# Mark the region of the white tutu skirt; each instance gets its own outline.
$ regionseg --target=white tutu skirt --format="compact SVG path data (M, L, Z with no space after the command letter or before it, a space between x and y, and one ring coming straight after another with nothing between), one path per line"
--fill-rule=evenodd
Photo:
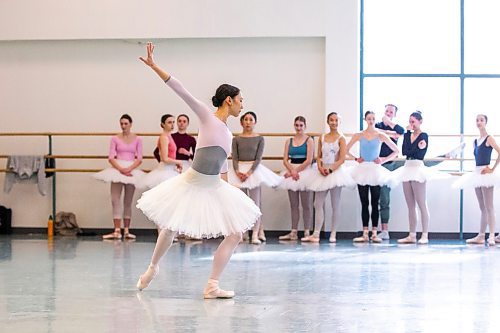
M237 188L222 180L219 175L203 175L190 167L186 172L167 180L148 191L144 192L137 203L137 207L152 221L161 229L168 229L194 238L213 238L246 231L250 229L261 215L260 210L250 198Z
M315 163L314 165L308 167L299 173L299 178L296 182L292 177L285 178L284 175L286 174L287 170L281 172L282 180L278 187L285 190L298 191L304 191L308 190L307 185L307 180L311 178L311 175L316 167ZM301 165L299 164L291 164L294 165Z
M397 182L390 171L385 168L380 164L377 164L373 162L363 162L354 166L350 169L352 178L358 185L383 186L383 185L391 187L391 188L396 186Z
M317 168L314 168L313 172L309 173L309 178L305 180L306 184L306 187L308 190L317 192L330 190L335 187L355 187L356 183L351 176L349 169L342 164L339 168L332 173L326 176L322 175ZM324 167L329 168L331 165L324 165Z
M141 180L144 177L145 173L141 170L136 169L132 170L132 176L126 176L120 173L117 169L111 167L103 170L97 173L93 174L93 178L102 181L110 183L117 183L130 184L137 185ZM134 161L116 160L117 163L122 167L128 167L134 163Z
M481 174L481 170L485 168L485 166L479 166L472 172L464 174L457 180L452 184L452 188L464 189L468 188L487 187L497 186L500 185L500 176L498 172L494 171L493 173L485 174Z
M160 162L158 166L150 172L145 175L135 186L139 189L150 189L156 186L166 180L179 175L180 173L176 170L176 165L172 164L167 164Z
M277 187L282 181L283 177L279 176L269 169L261 164L260 163L253 173L243 182L239 179L235 172L233 168L230 168L228 172L228 179L229 183L235 186L240 188L251 189L264 185L271 187ZM253 162L238 162L238 167L240 172L244 173L248 172L253 164Z
M398 184L403 182L414 181L422 183L429 180L444 179L451 177L446 173L442 173L437 170L430 167L425 167L423 160L406 160L404 165L392 172L392 173Z

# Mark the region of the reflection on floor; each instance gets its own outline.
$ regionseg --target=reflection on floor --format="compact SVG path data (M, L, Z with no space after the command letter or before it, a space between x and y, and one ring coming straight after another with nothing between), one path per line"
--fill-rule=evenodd
M315 332L484 332L496 330L499 325L500 297L496 286L500 286L500 247L468 246L458 241L433 241L427 246L406 245L399 246L393 242L357 246L349 241L341 241L336 245L325 243L319 245L271 242L259 246L244 244L239 246L221 281L221 287L236 290L237 296L232 300L202 300L201 293L210 269L212 253L219 242L213 241L176 243L162 262L159 275L145 292L136 292L135 285L138 277L147 266L154 245L152 241L123 242L119 241L105 242L94 239L55 239L52 243L42 238L1 236L0 241L0 332Z

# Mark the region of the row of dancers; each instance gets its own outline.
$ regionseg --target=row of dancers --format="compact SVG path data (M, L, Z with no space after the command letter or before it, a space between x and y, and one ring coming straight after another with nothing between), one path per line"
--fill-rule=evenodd
M246 153L246 140L234 141L226 123L230 116L238 117L243 107L243 99L239 89L226 83L218 87L212 99L215 112L188 92L180 82L156 64L153 57L154 45L147 43L147 57L139 59L149 67L187 104L200 120L198 140L191 166L184 172L163 182L142 194L136 205L160 230L149 265L137 282L137 289L146 289L159 271L159 263L172 244L177 233L195 237L224 237L214 254L211 273L203 292L204 299L235 297L234 291L227 291L219 288L219 279L233 252L242 239L242 233L252 228L261 219L260 207L242 191L228 183L228 159L232 145ZM416 205L421 211L423 230L419 243L428 243L427 231L429 216L425 199L426 182L435 175L423 162L428 146L428 135L420 129L423 121L421 112L411 114L407 131L404 135L402 152L407 158L404 166L392 172L385 168L399 153L396 143L397 135L390 133L395 127L387 118L383 120L392 130L378 130L375 126L375 114L369 110L365 115L367 129L353 135L348 144L338 129L339 117L334 113L329 114L327 121L331 131L319 139L317 167L311 167L314 147L312 140L304 133L306 120L299 117L295 119L296 136L286 141L284 155L285 170L280 186L288 189L292 211L292 231L281 239L297 239L298 201L308 201L311 192L306 189L304 183L316 184L318 212L323 209L320 204L331 192L334 218L338 220L338 206L341 189L352 184L357 184L362 207L363 235L354 241L380 241L376 229L378 222L378 209L381 187L394 185L394 178L402 182L409 213L410 233L401 243L416 243ZM499 183L494 172L500 159L490 168L492 150L500 151L493 137L486 134L487 117L479 114L476 121L481 137L473 142L477 168L476 172L462 177L456 185L461 188L474 187L476 191L484 222L490 229L489 244L494 243L494 217L492 208L493 186ZM241 184L252 183L260 164L238 157L233 163L234 175ZM140 162L130 159L128 166L110 163L123 175L130 177ZM320 224L312 234L305 235L303 241L319 241ZM349 171L344 166L346 156L353 158L359 163ZM360 155L355 156L349 151L357 141L360 145ZM484 242L483 222L480 232L474 241ZM245 121L246 113L241 124L256 122L257 116L249 114L253 119ZM245 130L242 139L259 137ZM159 141L159 153L169 145ZM371 216L373 233L369 239L369 220ZM387 147L387 155L380 154L384 143ZM258 148L264 140L256 138ZM324 224L324 216L316 221ZM181 166L173 161L176 168ZM370 215L369 208L371 202L372 208Z
M265 143L264 138L255 132L257 115L250 111L239 117L243 132L232 140L232 168L228 168L228 182L242 190L261 208L261 186L278 187L288 190L292 221L291 232L279 238L283 240L298 240L299 204L303 207L304 237L300 239L305 242L320 242L319 235L324 223L324 203L329 193L332 207L332 223L329 241L335 243L341 191L343 187L353 187L357 185L362 207L363 236L354 238L354 242L379 242L389 238L388 230L390 190L395 184L402 182L409 213L410 234L399 243L416 243L416 207L420 208L422 225L422 237L418 243L428 243L429 214L426 202L426 180L442 176L424 166L423 160L427 151L428 135L419 128L423 120L421 113L417 111L410 116L407 132L399 125L392 122L397 110L396 105L388 104L381 122L375 124L375 114L370 111L365 114L366 130L353 135L349 143L339 130L340 117L334 111L326 117L330 131L318 138L317 165L312 164L314 145L313 140L305 134L306 119L300 115L294 119L295 136L285 141L284 164L286 168L281 177L261 164ZM132 118L124 114L119 121L123 132L111 139L109 159L113 167L99 173L94 177L110 182L115 230L110 234L104 235L103 239L118 239L122 237L120 230L121 214L120 199L121 189L124 188L124 238L136 238L129 232L132 198L135 187L150 189L188 169L196 149L196 139L186 133L190 118L183 113L176 118L169 114L161 116L160 124L164 132L159 136L154 154L160 165L146 175L136 168L140 162L142 146L140 138L130 133ZM479 186L490 190L476 190L483 215L480 235L467 242L484 243L485 226L495 222L489 217L492 186ZM266 239L263 226L260 218L252 229L251 244L259 244ZM398 162L392 161L398 154L397 141L400 135L404 136L403 153L406 157L405 167L393 173L398 167ZM354 168L345 168L344 163L348 156L360 164ZM349 150L358 141L360 145L360 157L353 156ZM456 183L462 189L467 184L467 175ZM312 208L314 204L316 226L312 232ZM479 115L478 126L488 121L486 115ZM496 144L490 136L490 143L485 142L490 151ZM489 179L496 185L497 177L479 177L483 181ZM483 151L481 139L479 144L475 141L476 150ZM372 236L368 238L370 217L372 222ZM382 222L382 231L378 233L379 215ZM479 158L479 164L484 165L490 161L480 161L485 156ZM179 130L173 134L175 121ZM425 162L429 166L440 162ZM312 193L315 192L313 205ZM495 230L492 224L489 230Z
M309 168L305 167L312 161L312 150L311 139L301 132L305 125L305 119L298 116L295 120L296 136L286 145L285 152L286 179L284 185L288 184L289 194L292 211L292 229L290 233L280 237L280 240L297 240L298 200L302 201L304 228L303 242L320 242L319 236L324 222L324 203L329 191L332 208L332 230L329 241L336 242L336 231L339 214L341 188L357 185L362 208L361 213L363 228L362 236L354 238L354 242L373 242L378 243L389 238L387 225L389 218L390 189L401 182L408 209L409 233L407 237L398 240L398 243L406 244L417 243L417 207L420 213L422 232L418 244L428 244L429 214L426 197L426 185L428 180L446 178L448 175L429 168L441 161L423 161L427 152L429 142L427 133L422 130L423 117L420 111L413 112L410 116L406 132L402 127L392 122L398 107L388 103L382 122L376 123L374 111L367 111L364 116L366 129L353 135L348 143L343 135L338 131L339 118L336 113L330 113L326 119L331 131L319 138L317 167ZM486 127L488 119L486 115L480 114L475 118L480 137L474 140L474 152L476 167L474 172L463 175L451 185L458 189L474 188L481 212L480 232L476 237L467 240L467 244L484 244L486 228L489 228L488 245L493 246L500 241L500 235L495 238L495 217L493 205L493 196L494 186L500 185L500 176L495 170L500 162L500 148L493 137L487 134ZM308 202L311 191L316 192L314 203L316 224L312 235L310 229L312 216ZM395 159L399 153L396 140L403 134L402 153L407 159L402 166ZM353 158L358 164L351 168L344 168L345 157ZM463 148L463 143L449 153L438 157L453 157ZM352 155L351 148L359 141L359 156ZM490 168L493 149L499 156ZM379 216L382 221L382 233L378 233ZM371 218L372 234L369 238L369 226ZM302 152L297 153L297 146L303 147ZM286 155L290 159L291 163L286 163Z

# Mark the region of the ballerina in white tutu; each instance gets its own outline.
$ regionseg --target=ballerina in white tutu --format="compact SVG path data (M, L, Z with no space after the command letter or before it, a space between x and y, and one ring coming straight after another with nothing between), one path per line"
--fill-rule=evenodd
M423 119L420 111L416 111L411 114L409 118L409 124L403 140L402 153L406 158L404 166L393 172L398 181L403 182L403 191L408 208L409 226L409 235L397 241L401 244L413 244L417 242L416 235L417 217L416 208L419 207L422 226L422 233L421 237L418 241L419 244L428 244L428 231L430 215L428 209L426 198L426 187L427 181L433 177L433 171L429 168L425 166L423 160L428 148L428 135L420 129Z
M362 213L363 235L352 240L355 242L367 242L370 240L369 235L369 221L371 215L372 227L372 232L371 241L377 243L382 241L377 235L378 222L379 218L379 206L380 190L382 185L387 185L392 187L396 184L389 170L380 165L392 160L398 155L399 151L397 147L389 137L375 128L375 113L372 111L367 111L364 116L365 121L367 124L367 129L353 135L347 146L347 155L354 159L358 164L351 169L351 176L358 185L358 190L362 208ZM385 157L379 157L381 146L383 142L392 150L391 154ZM359 151L360 157L356 157L351 154L350 150L354 144L359 141L360 148ZM371 202L371 214L368 210Z
M208 238L225 236L215 253L210 277L203 292L205 299L222 298L233 298L234 292L220 289L218 283L220 277L234 250L241 240L242 232L249 230L261 216L260 210L249 197L235 187L227 183L227 158L230 153L232 135L225 123L230 116L238 116L243 107L241 94L238 88L227 84L220 85L211 101L217 109L214 114L207 106L192 96L179 81L163 70L154 62L153 55L154 45L147 43L147 58L139 58L149 67L193 110L200 120L198 143L192 166L185 172L164 182L144 193L136 205L152 221L161 229L148 269L138 280L137 287L141 290L148 286L159 270L158 263L170 247L177 232L196 238L203 237Z
M316 243L320 241L320 234L324 221L325 216L324 211L324 205L326 198L329 192L332 208L332 223L331 232L329 240L332 244L336 242L336 233L340 210L340 200L341 192L343 187L355 187L356 185L349 172L344 166L346 151L346 140L343 134L338 131L338 127L340 118L335 111L327 115L327 123L330 128L330 132L321 136L318 143L318 149L317 166L306 181L308 189L315 192L314 209L315 207L315 225L313 234L300 240L303 242L314 242Z
M312 212L312 192L306 189L306 183L307 173L312 171L311 165L313 158L314 143L312 138L305 133L306 125L306 119L301 116L297 116L294 120L294 126L296 133L293 138L285 141L285 146L283 159L283 163L286 169L282 174L284 178L280 185L280 188L288 190L289 202L290 200L292 228L290 233L279 237L279 240L298 240L298 235L297 237L299 218L299 200L302 207L304 230L304 237L309 236L312 225L312 221L313 217Z
M132 119L128 114L123 114L120 119L121 133L111 138L108 160L112 167L103 170L93 175L94 178L105 182L111 183L111 197L113 213L114 232L109 234L103 235L103 239L122 239L121 224L122 217L124 224L124 233L123 237L126 239L136 239L135 235L131 234L129 230L130 226L132 213L131 209L135 186L144 176L144 172L136 168L142 163L142 139L134 133L131 133ZM124 192L123 203L123 209L121 203L121 195L122 191Z
M476 167L475 171L464 175L452 185L453 187L463 189L474 188L481 212L480 231L476 237L466 240L467 244L485 244L485 236L487 225L489 228L488 245L495 246L495 243L500 243L500 234L495 239L495 224L496 220L493 202L494 202L494 186L500 185L500 176L496 170L497 167L500 162L500 149L493 136L488 135L486 128L488 117L480 113L476 118L476 125L479 130L480 137L474 140L474 154ZM491 160L491 156L493 149L498 153L498 157L493 167L490 167Z
M180 174L183 169L182 161L176 159L176 155L177 147L172 137L171 133L174 127L175 119L171 114L164 114L161 118L160 126L164 129L157 142L157 147L154 154L160 164L141 179L137 185L137 188L142 189L151 189L164 181Z
M232 162L233 168L229 168L228 175L229 183L239 188L249 196L253 200L257 206L261 207L261 185L272 187L278 186L282 178L266 167L261 162L264 149L264 138L253 131L258 118L254 112L248 111L240 117L240 123L243 128L242 134L234 138L232 144ZM252 236L251 243L257 245L266 240L264 231L260 218L252 229Z

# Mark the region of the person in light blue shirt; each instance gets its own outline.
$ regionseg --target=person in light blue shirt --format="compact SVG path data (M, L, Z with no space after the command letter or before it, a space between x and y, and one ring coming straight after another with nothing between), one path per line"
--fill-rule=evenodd
M347 146L347 155L354 159L358 163L352 170L352 177L358 185L358 190L362 207L363 236L354 238L353 242L367 242L371 239L372 242L379 243L382 241L377 234L379 214L379 208L380 190L383 185L393 186L394 184L390 171L380 165L396 158L399 152L397 147L391 139L385 134L375 128L375 113L372 111L366 111L364 118L368 128L353 135ZM392 150L392 153L385 157L380 157L380 150L383 142ZM350 153L350 148L359 141L359 157L356 157ZM369 224L370 216L372 223L372 234L369 239ZM371 201L371 215L369 208Z

